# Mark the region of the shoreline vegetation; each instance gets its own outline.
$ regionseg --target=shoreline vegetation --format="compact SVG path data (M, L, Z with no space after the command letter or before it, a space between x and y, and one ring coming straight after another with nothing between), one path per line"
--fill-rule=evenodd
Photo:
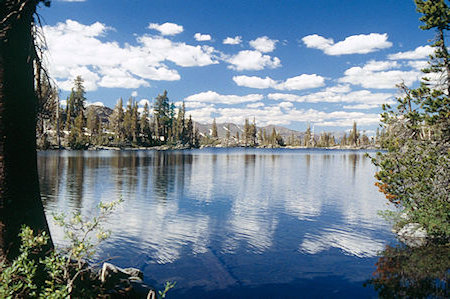
M384 216L393 223L393 227L400 240L410 247L423 247L429 245L442 244L448 248L450 244L450 108L450 56L446 42L447 32L450 28L450 8L444 0L415 0L417 12L421 14L421 30L433 30L436 34L431 46L434 50L429 59L426 67L422 69L423 77L419 87L412 89L402 83L398 86L403 95L397 98L397 106L383 105L382 125L386 132L382 139L382 143L387 150L383 153L379 153L371 159L377 170L375 176L377 180L376 185L385 196L389 203L395 206L396 211L385 211Z
M281 126L269 125L262 127L257 127L255 117L250 124L248 117L243 124L225 123L217 124L214 118L211 124L203 124L195 122L191 116L187 116L184 102L178 108L168 100L167 91L157 96L152 105L147 100L141 108L132 96L124 109L122 99L119 99L113 110L104 106L92 105L86 106L85 90L83 84L83 80L80 76L75 79L73 88L64 108L60 105L59 98L56 90L51 87L47 88L49 94L41 100L36 131L37 145L38 149L72 149L76 150L99 149L151 149L162 150L213 147L292 148L363 149L375 149L382 148L381 141L386 134L384 130L377 129L375 136L371 137L367 136L365 131L359 131L355 121L350 132L325 132L315 133L314 129L308 124L307 129L303 132L292 130Z
M220 145L202 145L198 148L178 145L173 146L169 145L164 145L148 147L125 147L103 146L90 146L81 150L94 151L104 150L117 151L149 150L163 151L180 150L202 149L221 148L238 148L247 149L251 148L260 149L313 149L336 150L385 150L381 148L374 146L358 146L360 147L347 146L343 147L338 145L330 147L318 147L296 146L248 146L242 145L226 146ZM39 149L39 151L52 150L74 150L67 147L51 147L44 149Z

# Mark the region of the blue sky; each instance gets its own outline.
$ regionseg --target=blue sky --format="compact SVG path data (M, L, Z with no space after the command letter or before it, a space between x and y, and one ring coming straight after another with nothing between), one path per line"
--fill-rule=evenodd
M47 56L49 70L61 90L61 100L66 98L76 75L84 77L89 103L100 102L112 108L120 96L126 101L131 95L142 104L147 100L151 102L160 93L167 89L170 100L178 103L185 100L188 112L198 121L209 124L215 117L218 123L228 121L242 124L245 118L255 118L258 125L276 124L303 131L309 122L318 130L331 131L349 129L355 120L361 129L373 132L377 126L382 103L393 102L397 92L395 84L403 81L410 86L416 85L430 50L426 45L435 33L421 31L413 0L371 1L335 1L329 0L281 1L249 0L243 1L105 0L67 1L53 0L51 8L42 7L39 12L43 18L49 52Z

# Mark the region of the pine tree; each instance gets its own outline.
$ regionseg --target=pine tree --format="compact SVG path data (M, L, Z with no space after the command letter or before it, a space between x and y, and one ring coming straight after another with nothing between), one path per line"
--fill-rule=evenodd
M273 126L272 131L270 138L270 142L272 146L275 146L277 141L277 133L275 127L274 128Z
M216 120L214 117L212 124L212 135L211 133L212 138L218 138L218 134L217 129Z
M169 128L170 128L171 119L170 115L171 111L171 107L167 95L167 90L162 95L158 95L155 99L154 108L155 126L157 126L157 134L158 138L162 138L166 143L167 141Z
M161 139L159 133L159 126L158 119L155 117L153 117L153 119L152 126L156 144L161 144Z
M83 85L84 82L81 76L77 76L74 82L74 86L72 89L68 99L67 100L67 111L68 125L66 125L66 128L69 129L73 119L77 117L81 113L85 113L85 100L86 102L85 93L85 89Z
M171 103L169 107L169 116L168 127L169 125L168 132L168 141L169 139L172 143L173 142L177 139L176 136L176 125L175 108L176 108L174 103Z
M176 125L176 132L177 140L182 143L180 144L185 144L187 143L186 130L185 125L186 127L185 114L185 103L183 102L181 107L178 110Z
M351 145L353 146L357 146L359 143L359 134L357 130L357 125L355 121L354 120L352 130L349 137Z
M409 89L403 83L399 86L403 93L403 97L399 98L397 107L393 108L387 105L383 105L382 123L386 131L382 133L381 144L387 150L383 153L379 153L373 161L379 170L376 174L377 182L380 191L384 193L388 201L396 206L398 211L402 212L405 217L398 217L402 222L405 218L411 223L418 223L426 230L431 241L436 241L446 244L450 238L450 224L449 219L450 203L449 199L450 189L450 177L449 173L450 157L450 59L445 41L446 31L450 29L450 9L445 0L430 0L426 1L416 0L417 11L424 15L419 19L425 23L420 27L424 30L433 29L437 31L436 41L432 45L435 51L430 57L429 67L423 70L424 74L429 74L442 79L437 82L425 78L418 89Z
M104 142L103 137L103 132L104 134L103 128L103 124L101 119L99 118L97 129L97 134L95 143L98 145L103 145Z
M256 135L257 137L257 131L255 118L253 118L253 123L251 124L249 129L251 145L254 146L258 145L257 144L257 140Z
M145 103L143 111L139 122L140 132L142 137L141 139L141 143L145 145L151 145L151 140L152 134L150 126L149 117L149 108L147 103Z
M84 114L82 110L75 119L73 127L71 129L68 142L71 149L85 149L86 147L87 141L84 134L84 126L85 123Z
M341 146L345 146L348 145L347 142L347 135L345 132L341 140Z
M334 135L331 135L331 132L330 134L330 146L335 146L336 144L336 139Z
M138 106L136 102L134 101L132 109L131 118L131 130L132 140L133 144L137 144L140 130L139 123L139 117Z
M322 133L319 138L318 145L320 147L329 147L335 145L335 141L333 136L328 132L322 132Z
M271 143L272 147L277 146L285 146L284 141L281 135L277 133L275 127L273 127L272 132L270 138L270 145Z
M245 120L244 126L244 130L243 137L245 146L248 146L249 142L249 141L251 138L251 132L249 122L247 118Z
M195 148L199 148L200 146L200 136L198 128L195 128L194 137L193 145Z
M313 145L311 141L312 137L310 125L308 123L308 126L305 132L304 139L304 146L307 147L311 147Z
M192 118L190 114L186 126L186 135L188 142L188 143L191 147L195 145L196 139L195 141L195 137Z
M89 131L89 132L93 138L91 138L92 141L95 136L95 135L99 133L98 130L100 121L98 116L96 112L95 113L95 109L92 108L88 110L86 118L86 126Z
M86 98L85 97L85 89L83 85L84 81L81 76L77 76L74 82L74 90L73 88L71 94L72 96L68 98L71 99L74 108L73 113L77 116L84 111Z
M72 123L72 119L71 115L72 115L71 105L66 104L65 115L66 113L65 127L64 125L65 130L69 131L71 129ZM66 101L68 104L68 97Z
M258 132L258 137L257 135L258 142L259 144L263 144L264 143L264 139L263 130L261 127Z
M450 29L450 9L445 0L430 0L426 1L422 0L415 0L418 12L424 14L420 19L424 24L419 27L423 30L428 30L433 29L437 31L437 36L435 41L431 46L435 48L435 52L430 56L431 60L429 64L429 67L423 70L424 73L444 73L443 78L443 82L439 82L440 84L446 91L447 96L450 96L450 57L447 46L445 42L445 31ZM435 109L441 106L441 101L437 99L428 98L427 106L434 106ZM449 104L447 101L447 107Z
M124 136L126 141L129 142L132 140L132 113L133 99L130 97L127 104L124 114L123 123Z
M112 114L110 115L109 120L110 129L114 135L115 136L115 140L118 144L122 144L124 140L124 126L123 128L124 116L123 105L122 98L120 98L117 103L114 109Z
M370 140L368 136L364 133L366 132L363 132L360 142L363 145L368 145L370 144Z

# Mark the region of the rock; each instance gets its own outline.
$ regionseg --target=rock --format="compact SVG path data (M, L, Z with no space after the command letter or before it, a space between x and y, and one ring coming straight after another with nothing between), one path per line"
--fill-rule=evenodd
M101 282L108 287L109 286L113 286L117 284L122 280L126 280L131 277L135 277L142 281L143 277L143 272L138 269L133 268L129 268L123 269L112 264L108 263L104 263L101 271L100 278Z
M141 298L156 299L156 290L143 282L143 273L139 269L133 268L127 268L123 269L112 264L108 263L104 263L100 275L100 279L103 285L108 291L106 292L109 296L109 298Z
M138 269L134 268L126 268L122 270L129 275L131 279L131 277L138 278L143 281L143 272Z
M402 227L397 233L398 236L400 240L408 246L413 247L419 247L424 246L427 242L428 235L427 234L426 230L418 223L410 223Z

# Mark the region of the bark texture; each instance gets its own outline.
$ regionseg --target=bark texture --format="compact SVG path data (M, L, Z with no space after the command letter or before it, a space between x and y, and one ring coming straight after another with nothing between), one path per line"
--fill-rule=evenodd
M0 163L0 259L6 257L10 260L17 255L19 246L18 234L22 225L27 225L36 231L49 231L40 196L37 167L36 144L36 112L37 98L35 93L33 64L34 56L34 43L32 33L33 16L39 0L4 0L0 5Z

